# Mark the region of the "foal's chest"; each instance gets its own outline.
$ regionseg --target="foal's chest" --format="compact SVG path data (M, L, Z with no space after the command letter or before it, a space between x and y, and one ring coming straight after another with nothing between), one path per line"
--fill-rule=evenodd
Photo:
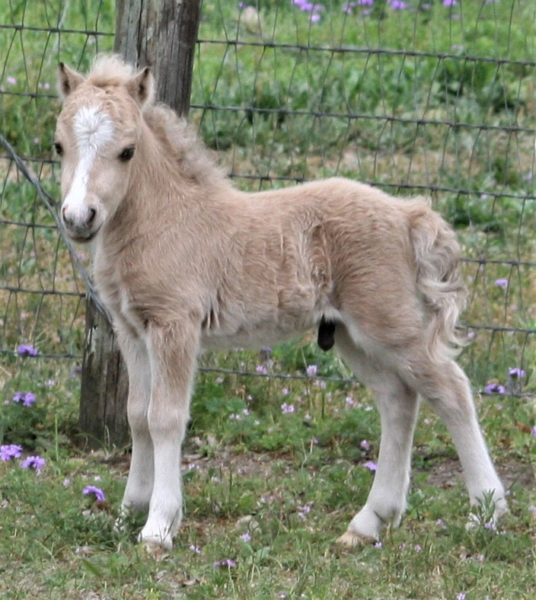
M94 275L97 291L102 301L110 312L113 318L114 324L128 328L137 335L141 335L145 329L142 316L136 309L136 304L134 299L132 290L125 280L125 272L116 264L108 264L104 261L96 257L94 264Z

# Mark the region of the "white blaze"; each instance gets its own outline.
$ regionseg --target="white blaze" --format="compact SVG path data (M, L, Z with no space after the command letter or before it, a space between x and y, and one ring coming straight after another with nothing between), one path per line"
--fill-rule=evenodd
M108 115L95 106L83 107L76 113L73 123L74 134L79 156L79 161L76 167L71 185L64 202L64 208L69 217L76 222L84 222L87 209L85 201L90 173L95 159L102 150L104 146L112 140L114 131L113 123Z

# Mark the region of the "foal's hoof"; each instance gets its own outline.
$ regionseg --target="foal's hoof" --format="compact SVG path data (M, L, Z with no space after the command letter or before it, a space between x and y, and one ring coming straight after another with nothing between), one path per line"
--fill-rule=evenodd
M143 530L138 537L138 541L142 544L149 554L155 558L161 558L163 554L172 550L172 537L169 535L164 536L156 535L148 535L143 533Z
M354 548L358 546L362 546L369 545L373 544L379 540L368 536L362 535L349 529L345 533L336 540L336 543L341 546L348 548Z

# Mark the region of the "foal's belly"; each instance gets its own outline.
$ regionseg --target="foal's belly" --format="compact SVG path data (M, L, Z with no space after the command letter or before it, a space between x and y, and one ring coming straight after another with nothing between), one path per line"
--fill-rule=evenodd
M312 319L309 324L296 327L282 329L275 325L267 326L263 326L248 330L242 328L234 333L212 332L204 332L201 339L202 350L220 350L241 348L246 349L259 349L265 346L271 346L280 342L301 336L314 326Z
M236 326L230 331L225 327L215 328L202 331L201 344L203 350L218 350L238 348L251 349L259 349L265 346L269 346L298 337L317 327L323 317L329 320L340 321L340 315L337 310L332 309L316 310L309 312L289 314L283 314L276 320L253 324L248 323Z

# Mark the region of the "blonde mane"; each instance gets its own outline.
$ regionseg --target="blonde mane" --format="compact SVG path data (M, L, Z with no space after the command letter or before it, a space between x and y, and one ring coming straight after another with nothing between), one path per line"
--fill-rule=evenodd
M176 112L166 105L149 101L144 105L142 112L145 122L166 150L178 164L180 171L186 178L196 181L209 181L220 184L226 184L229 188L232 184L226 177L226 173L211 156L209 151L200 139L195 129L189 125L186 119L178 116ZM99 55L95 60L87 77L87 82L93 86L101 88L127 86L129 82L136 73L132 65L126 63L117 55Z
M130 79L134 76L136 72L133 66L124 62L118 55L110 54L96 56L90 71L87 76L87 81L97 87L101 87L127 85Z
M211 156L209 151L200 139L195 130L185 119L180 117L171 109L163 104L149 105L143 112L145 121L153 133L172 155L178 166L182 175L197 182L208 182L229 187L232 185L223 168L219 166Z

